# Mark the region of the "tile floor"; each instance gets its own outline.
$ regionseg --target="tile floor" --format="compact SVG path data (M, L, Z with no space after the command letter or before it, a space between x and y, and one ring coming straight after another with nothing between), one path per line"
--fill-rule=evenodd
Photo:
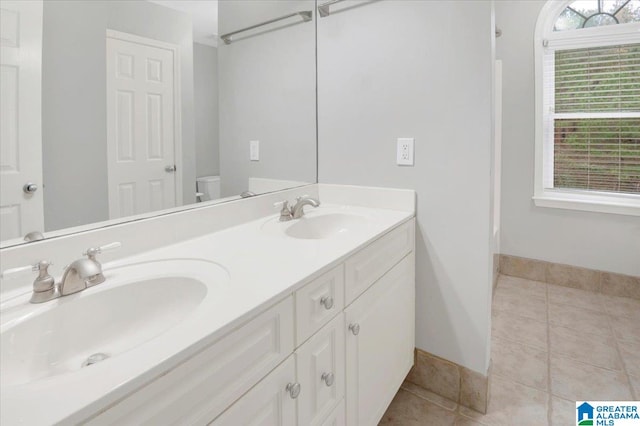
M379 425L410 426L414 425L453 426L502 425L563 426L575 424L575 400L640 400L640 300L616 297L507 276L500 276L494 296L492 317L492 360L491 395L488 413L484 416L405 381Z

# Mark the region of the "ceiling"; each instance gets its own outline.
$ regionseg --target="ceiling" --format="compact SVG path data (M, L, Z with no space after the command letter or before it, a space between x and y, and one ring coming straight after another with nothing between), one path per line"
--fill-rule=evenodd
M153 3L163 6L189 14L192 17L194 42L213 46L217 46L218 34L218 0L147 0Z

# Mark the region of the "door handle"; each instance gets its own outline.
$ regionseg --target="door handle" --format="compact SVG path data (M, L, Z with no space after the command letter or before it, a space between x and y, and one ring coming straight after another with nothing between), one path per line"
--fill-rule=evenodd
M167 173L171 173L176 171L177 169L176 165L167 165L166 167L165 165L165 170Z
M24 193L28 194L32 194L36 192L38 188L39 187L35 184L31 182L27 182L23 187L23 189Z

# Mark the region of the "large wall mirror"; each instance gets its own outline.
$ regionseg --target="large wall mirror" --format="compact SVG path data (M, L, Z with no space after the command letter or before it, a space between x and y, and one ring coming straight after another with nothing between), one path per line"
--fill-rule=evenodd
M122 0L2 0L1 10L0 231L2 248L44 235L48 237L203 203L217 202L317 182L316 141L315 0Z

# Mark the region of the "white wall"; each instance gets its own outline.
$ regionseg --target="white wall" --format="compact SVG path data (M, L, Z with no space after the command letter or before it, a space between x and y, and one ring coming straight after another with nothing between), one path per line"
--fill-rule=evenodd
M416 346L486 375L489 362L492 222L491 195L493 63L492 40L492 7L490 1L399 1L347 2L332 6L332 11L349 9L318 20L319 182L409 188L417 190L416 281ZM397 137L415 137L415 167L400 167L394 163Z
M629 216L535 207L531 199L534 188L534 49L533 39L536 20L545 1L505 1L496 1L496 23L503 32L496 42L497 56L503 63L503 112L501 246L501 253L625 274L640 276L640 218Z
M217 48L199 43L194 43L193 52L194 92L195 144L196 177L216 175L220 174L218 133L219 129L218 114L218 67Z
M220 156L222 197L233 195L247 190L249 177L316 182L316 155L315 96L316 92L315 69L315 22L301 22L301 18L290 19L237 36L231 45L219 44ZM252 0L219 2L219 33L223 34L297 11L306 10L314 11L315 2L311 0L266 0L258 2ZM249 162L249 140L260 140L260 162Z
M184 204L195 202L195 158L193 112L192 30L190 18L185 14L147 2L96 0L88 1L44 1L43 20L43 61L42 102L44 195L45 209L45 230L49 231L108 220L108 202L106 140L106 30L112 29L179 45L181 62L183 182Z

